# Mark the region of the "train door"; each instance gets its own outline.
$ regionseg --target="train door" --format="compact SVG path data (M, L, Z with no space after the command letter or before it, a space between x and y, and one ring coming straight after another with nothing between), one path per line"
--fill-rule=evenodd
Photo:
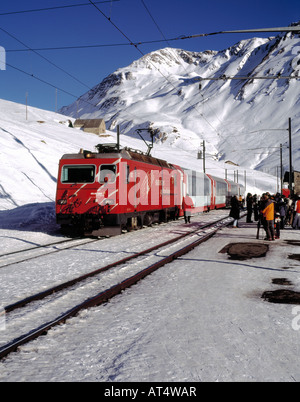
M211 209L215 209L216 207L216 182L213 178L212 180L212 187L211 204Z
M225 181L227 183L227 187L226 202L226 207L229 207L231 204L231 184L226 178Z
M180 216L180 212L182 205L182 187L183 175L181 171L180 172L177 168L172 171L171 176L171 206L173 207L174 211L174 218L176 219Z
M162 179L162 202L163 208L170 208L174 209L175 205L175 201L178 198L176 193L177 191L177 180L178 182L177 174L177 170L172 170L162 169L161 177Z
M178 169L176 170L176 174L177 180L176 178L175 193L175 203L180 209L182 205L182 201L184 192L183 193L184 187L184 172Z
M207 178L208 176L211 182L211 192L210 205L210 209L215 209L216 203L216 183L214 179L209 175L207 173Z
M184 168L181 172L180 170L180 207L180 216L183 216L183 201L184 197L188 194L189 190L189 178L190 180L189 174L189 170L185 169Z

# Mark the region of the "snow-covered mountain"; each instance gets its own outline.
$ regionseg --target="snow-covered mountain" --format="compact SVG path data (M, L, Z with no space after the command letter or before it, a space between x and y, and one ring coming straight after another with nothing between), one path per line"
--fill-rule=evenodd
M289 167L288 140L288 119L292 118L292 135L293 163L295 170L300 170L299 148L300 112L299 106L300 88L299 65L300 55L300 35L288 33L268 38L255 38L242 41L223 51L192 52L178 49L166 48L148 54L124 68L120 68L72 104L61 109L61 113L74 117L87 118L103 118L109 130L115 130L118 123L122 133L136 137L136 129L151 127L159 130L156 142L189 152L197 152L202 141L205 140L207 155L223 161L229 160L239 165L249 168L263 170L276 175L276 170L279 165L279 146L283 143L283 164L287 171ZM277 77L270 79L254 79L243 80L237 78L250 76L265 77ZM291 76L299 78L283 79ZM211 77L213 80L200 80Z

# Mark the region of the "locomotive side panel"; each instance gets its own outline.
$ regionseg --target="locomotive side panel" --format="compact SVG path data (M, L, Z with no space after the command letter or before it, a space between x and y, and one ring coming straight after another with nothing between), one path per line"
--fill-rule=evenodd
M168 169L144 163L139 163L129 160L122 160L120 164L120 182L119 186L120 198L120 206L123 206L123 212L141 212L159 210L169 208L173 208L178 199L179 186L178 173L176 169Z
M165 163L158 163L156 159L149 158L156 163L146 163L132 158L129 152L110 155L104 153L92 154L64 155L60 162L58 176L56 200L56 212L57 222L64 227L70 226L80 227L85 234L90 234L99 236L107 234L120 234L123 229L133 229L156 222L164 221L178 217L181 203L180 178L180 172L174 167Z

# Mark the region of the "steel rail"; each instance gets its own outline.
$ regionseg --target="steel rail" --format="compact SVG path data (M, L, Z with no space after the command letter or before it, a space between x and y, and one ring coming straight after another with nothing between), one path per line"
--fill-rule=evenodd
M0 258L5 257L11 255L17 254L30 251L37 250L41 248L45 248L61 244L66 243L73 241L80 240L81 238L77 237L79 238L70 238L58 241L53 242L51 243L47 243L34 246L23 249L13 251L7 252L9 253L0 254Z
M7 313L11 312L28 304L34 301L42 300L44 298L48 296L75 285L76 284L101 273L106 271L119 265L127 263L131 260L147 254L160 248L178 241L186 237L221 221L227 218L221 218L213 222L211 222L203 225L193 230L183 234L147 249L129 256L100 268L65 282L43 291L35 294L11 304L4 307L4 311Z
M88 244L94 242L101 240L99 239L89 239L87 240L81 239L82 241L75 244L63 246L63 248L52 249L52 250L41 252L40 254L26 257L20 260L5 263L4 265L0 265L0 269L7 267L11 265L17 264L34 259L62 251L75 247L77 247ZM47 244L28 248L26 249L13 251L5 254L0 255L0 259L4 257L8 257L18 254L26 253L29 252L33 252L42 249L46 249L49 247L53 246L66 244L72 241L81 240L79 239L69 239L61 241Z

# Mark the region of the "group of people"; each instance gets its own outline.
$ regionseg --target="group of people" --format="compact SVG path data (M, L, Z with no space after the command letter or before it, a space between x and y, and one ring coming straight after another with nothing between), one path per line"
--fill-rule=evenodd
M254 220L258 222L259 227L261 223L266 233L265 240L271 241L280 238L280 230L284 228L287 224L291 226L295 229L300 229L300 197L296 196L292 198L287 198L278 193L276 195L272 195L268 192L263 194L260 198L255 194L248 193L246 199L245 205L247 212L247 218L246 222L251 223L253 214ZM234 218L233 227L238 227L238 221L240 217L240 209L243 208L243 202L239 201L236 195L231 198L231 205L230 216Z
M254 221L258 221L258 228L262 225L266 234L265 240L271 241L280 238L280 230L289 225L295 229L300 229L300 196L297 195L292 198L287 198L278 193L275 195L265 192L260 198L255 194L248 193L245 201L235 195L231 197L231 203L230 216L234 219L233 228L237 228L240 217L240 211L245 205L247 212L247 223L251 223L253 214ZM188 194L183 201L183 206L185 223L190 223L191 216L191 212L194 206L192 199Z

